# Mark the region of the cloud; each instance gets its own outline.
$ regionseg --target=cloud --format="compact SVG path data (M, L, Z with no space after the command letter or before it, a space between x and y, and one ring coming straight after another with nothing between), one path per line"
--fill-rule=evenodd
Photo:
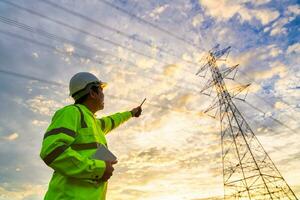
M151 68L157 64L157 61L153 59L139 58L137 59L135 60L137 61L135 61L138 66L144 69L148 69Z
M290 5L292 6L288 6L287 11L288 9L289 14L299 15L300 13L300 6L298 5Z
M292 70L290 70L287 75L283 78L276 81L274 85L274 90L276 91L276 95L280 96L285 102L289 102L288 103L292 108L297 106L299 103L299 96L298 98L299 92L292 88L297 88L295 87L299 86L299 82L300 80L298 75L297 77L297 73ZM289 111L293 113L293 109ZM298 114L294 113L295 116L298 116L296 115Z
M259 20L262 24L262 25L266 25L278 18L280 14L279 13L278 11L269 10L265 9L261 9L257 10L254 10L251 12L253 16Z
M32 200L37 200L42 199L45 191L45 186L39 185L37 185L27 184L20 187L19 185L17 188L11 189L7 189L4 183L4 187L2 183L0 186L0 199L3 200L11 199L18 200L27 200L25 199Z
M282 102L278 101L277 101L274 106L276 109L284 109L288 108L288 105Z
M247 21L252 22L250 21L254 18L260 21L262 25L265 25L269 23L279 17L279 12L274 10L264 9L248 9L245 5L243 1L238 2L234 1L227 0L215 1L203 0L199 0L200 4L205 7L206 11L209 15L215 18L219 21L224 21L228 20L236 15L239 15L241 19L241 22Z
M38 57L39 59L39 54L37 52L33 52L35 53L32 53L32 56L37 59Z
M248 66L248 65L252 63L251 61L256 57L257 57L257 51L255 50L250 50L248 51L239 53L238 55L229 55L227 63L232 66L239 64L239 66L243 68Z
M110 196L118 197L125 192L123 191L129 188L134 192L143 191L142 198L145 199L153 199L153 194L157 195L157 199L161 198L182 199L181 194L176 193L177 189L181 188L182 193L187 194L191 199L202 196L211 196L204 192L198 193L197 191L199 186L204 185L209 188L214 187L219 194L222 190L219 186L207 184L216 178L207 179L211 175L200 173L204 169L210 169L211 164L216 165L221 165L219 154L220 150L219 142L219 138L212 134L206 134L206 139L204 140L200 134L183 134L183 132L179 133L184 138L180 139L177 135L173 128L173 133L168 137L173 139L169 140L169 144L161 146L158 141L155 143L144 143L137 151L137 146L132 146L132 150L128 154L120 153L124 156L119 157L120 161L118 165L117 171L110 184L111 190ZM116 182L122 182L131 183L126 187L117 188ZM174 196L167 195L170 193L170 189L165 188L169 185L174 185ZM165 140L164 128L160 128L159 131L161 136L159 140ZM175 146L171 144L173 140L178 140L180 142ZM218 175L214 176L221 180L221 170L219 170ZM157 141L158 139L156 135L152 133L149 137L155 137ZM193 171L194 176L192 178L188 172ZM196 182L199 179L203 179L200 185ZM216 156L217 154L219 164L216 164ZM144 141L149 138L144 134ZM161 190L159 196L157 192ZM148 193L152 194L151 198ZM206 130L204 126L202 130ZM181 171L179 174L177 170ZM177 182L179 178L181 181ZM157 187L159 184L161 187ZM216 143L215 138L218 142Z
M247 51L235 53L233 54L229 54L226 64L230 66L235 66L233 65L239 64L238 68L242 70L244 69L248 69L252 68L259 63L261 64L262 62L270 57L274 57L274 55L281 53L281 50L274 45L269 45L271 46L261 46L257 48L255 48L247 49Z
M256 78L254 79L260 80L272 78L273 76L277 75L281 77L285 76L287 74L287 70L286 66L282 63L278 62L273 62L275 63L271 64L271 68L263 71L254 72L252 76Z
M282 50L280 48L276 47L272 47L271 49L270 47L270 56L275 57L276 57L282 53Z
M44 115L50 116L54 114L54 111L58 109L59 108L63 107L63 103L61 103L50 98L42 95L38 95L34 97L33 98L26 101L26 106L32 111L39 114Z
M286 17L287 18L282 18L273 23L271 27L268 29L266 29L266 31L271 30L270 32L270 36L274 36L282 34L287 34L287 28L285 27L284 26L292 20L290 19Z
M32 124L38 126L47 126L45 125L49 124L49 122L40 120L38 120L34 119L36 120L32 120Z
M203 21L204 23L204 16L203 18L202 14L198 14L192 18L192 24L195 28L196 27L202 24Z
M166 5L159 6L155 8L152 12L150 12L149 16L154 19L156 20L159 19L160 14L162 14L169 6L168 4L164 4Z
M95 2L88 4L73 3L64 5L81 13L92 13L90 17L100 19L127 33L152 45L151 49L132 41L128 41L119 34L112 34L108 31L52 9L42 3L37 4L36 11L43 11L47 14L56 13L54 16L68 21L73 25L85 29L133 49L156 56L157 60L146 58L130 52L125 49L106 44L87 36L80 36L76 33L67 31L62 28L30 16L26 17L11 9L5 9L21 19L32 19L30 23L42 24L45 29L74 41L78 41L87 45L93 45L121 58L114 58L97 54L98 58L108 64L103 65L95 63L87 59L76 59L73 54L79 50L71 44L60 44L65 56L60 60L61 56L37 47L28 50L31 45L16 45L14 40L1 39L1 60L13 70L22 73L35 73L47 79L59 80L67 85L69 78L78 71L90 71L110 83L105 93L105 110L97 113L102 116L109 113L130 109L138 104L143 97L147 97L143 114L139 119L132 119L108 135L109 148L118 156L119 162L109 185L108 199L141 199L145 200L176 199L217 199L216 195L222 196L223 190L219 120L213 120L204 115L202 111L210 104L211 99L201 96L196 92L203 86L198 77L193 76L197 66L191 66L185 62L179 62L160 52L157 47L163 48L189 61L198 62L203 52L188 46L167 34L162 33L132 18L111 10L103 4ZM124 1L120 3L127 10L144 17L151 15L157 25L169 30L191 41L198 37L197 29L202 35L201 47L209 47L209 43L219 41L235 47L233 54L228 60L234 65L240 63L240 68L259 80L269 80L263 85L254 82L250 88L254 94L261 94L263 86L274 87L268 97L274 107L268 109L262 104L257 104L273 116L278 116L287 123L292 124L283 114L288 112L295 117L299 118L294 106L298 104L299 94L290 88L298 87L299 79L291 70L297 66L298 45L290 43L290 37L280 41L261 32L261 25L266 25L266 34L283 24L283 31L290 20L279 22L284 18L293 16L298 12L296 8L282 4L274 6L269 0L211 1L200 1L202 8L195 1L186 1L182 7L182 1L169 1L157 7L149 1L134 6ZM12 77L4 76L0 79L4 90L0 95L5 110L5 118L1 118L1 132L11 133L10 127L19 127L13 130L21 136L16 139L17 146L12 150L6 139L0 146L2 154L0 179L10 182L16 182L19 187L28 180L46 185L25 188L1 186L0 197L4 193L8 199L25 200L41 199L52 171L37 157L46 125L55 111L65 105L73 102L70 98L66 99L68 94L67 87L63 88L41 87L39 82L31 82L28 87L17 82L11 85ZM290 178L293 188L300 184L297 178L293 178L299 164L297 150L299 137L292 133L290 137L273 137L275 132L286 133L273 123L269 130L259 135L271 135L263 139L265 148L273 151L277 161L283 158L289 159L289 164L280 163L279 167L283 168L284 177ZM129 59L136 63L139 67L126 63L123 59ZM276 19L279 11L289 13ZM256 118L250 118L249 123L256 123ZM33 177L31 172L33 168L38 175ZM32 52L39 52L37 60ZM292 154L283 154L286 148ZM282 96L275 100L272 95ZM266 125L265 118L261 117L261 121ZM238 72L242 80L248 81ZM255 113L247 107L247 112ZM290 173L285 169L294 169ZM277 35L275 29L272 34ZM279 143L269 142L275 140Z
M63 44L63 48L66 53L70 55L72 55L75 51L75 49L73 45L69 44Z
M262 86L256 83L251 83L251 86L250 84L248 92L251 93L256 93L260 90L261 90L262 87L260 87Z
M16 140L19 136L19 134L17 133L12 133L7 136L4 136L3 139L8 141L12 141Z
M295 54L300 54L300 43L297 43L293 44L289 46L288 45L287 52L288 54L297 53Z
M186 108L186 107L190 102L194 100L193 96L194 97L192 94L184 94L177 97L178 98L171 100L174 102L174 106L171 107L178 108Z
M216 2L216 1L203 0L199 0L199 3L205 7L208 14L216 18L221 21L230 19L232 17L236 14L241 12L243 18L249 20L251 17L247 11L248 10L244 10L247 12L242 12L244 8L242 5L238 4L233 4L228 1L224 0Z
M277 19L276 21L269 26L265 27L264 32L270 32L270 36L275 36L284 35L288 33L288 28L285 26L289 23L295 19L298 14L299 16L300 11L300 7L297 5L290 5L292 6L288 6L288 8L283 12L283 16L282 17Z
M178 70L178 65L174 64L169 64L171 65L166 65L164 68L164 75L168 76L172 76L175 72L176 74L176 70Z
M268 3L272 1L270 0L256 0L254 1L248 1L250 2L254 5L256 6L260 6Z

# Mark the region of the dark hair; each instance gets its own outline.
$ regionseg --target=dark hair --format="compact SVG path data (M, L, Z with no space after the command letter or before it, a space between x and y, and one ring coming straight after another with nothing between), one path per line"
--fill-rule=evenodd
M75 104L83 104L87 99L90 94L89 93L85 95L76 100L75 99ZM93 86L92 85L91 90L98 94L99 90L98 92L98 86Z

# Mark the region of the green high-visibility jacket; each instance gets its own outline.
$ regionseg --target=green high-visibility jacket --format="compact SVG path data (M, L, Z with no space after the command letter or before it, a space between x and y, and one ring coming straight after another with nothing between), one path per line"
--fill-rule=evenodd
M79 104L67 106L57 111L53 117L51 122L44 136L40 156L46 164L54 170L48 189L44 199L47 200L87 200L104 200L106 195L107 183L99 181L103 174L106 166L104 161L92 159L92 157L95 153L99 144L107 145L105 134L106 134L133 116L130 111L126 112L118 113L98 119L93 114L86 106Z

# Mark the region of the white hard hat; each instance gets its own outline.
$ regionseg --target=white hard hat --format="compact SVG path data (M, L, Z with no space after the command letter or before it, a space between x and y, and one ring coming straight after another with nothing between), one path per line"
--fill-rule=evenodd
M76 100L85 95L89 93L91 87L94 86L99 86L103 88L106 86L106 83L100 81L96 76L91 73L87 72L79 72L72 77L69 84L69 88L70 96L71 96Z

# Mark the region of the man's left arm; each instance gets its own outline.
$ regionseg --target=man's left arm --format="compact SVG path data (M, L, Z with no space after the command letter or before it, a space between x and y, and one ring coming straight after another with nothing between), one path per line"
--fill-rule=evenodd
M132 117L139 117L142 111L141 107L137 107L129 111L118 113L116 113L112 115L101 118L99 120L101 127L102 131L106 134L123 123L128 120Z

